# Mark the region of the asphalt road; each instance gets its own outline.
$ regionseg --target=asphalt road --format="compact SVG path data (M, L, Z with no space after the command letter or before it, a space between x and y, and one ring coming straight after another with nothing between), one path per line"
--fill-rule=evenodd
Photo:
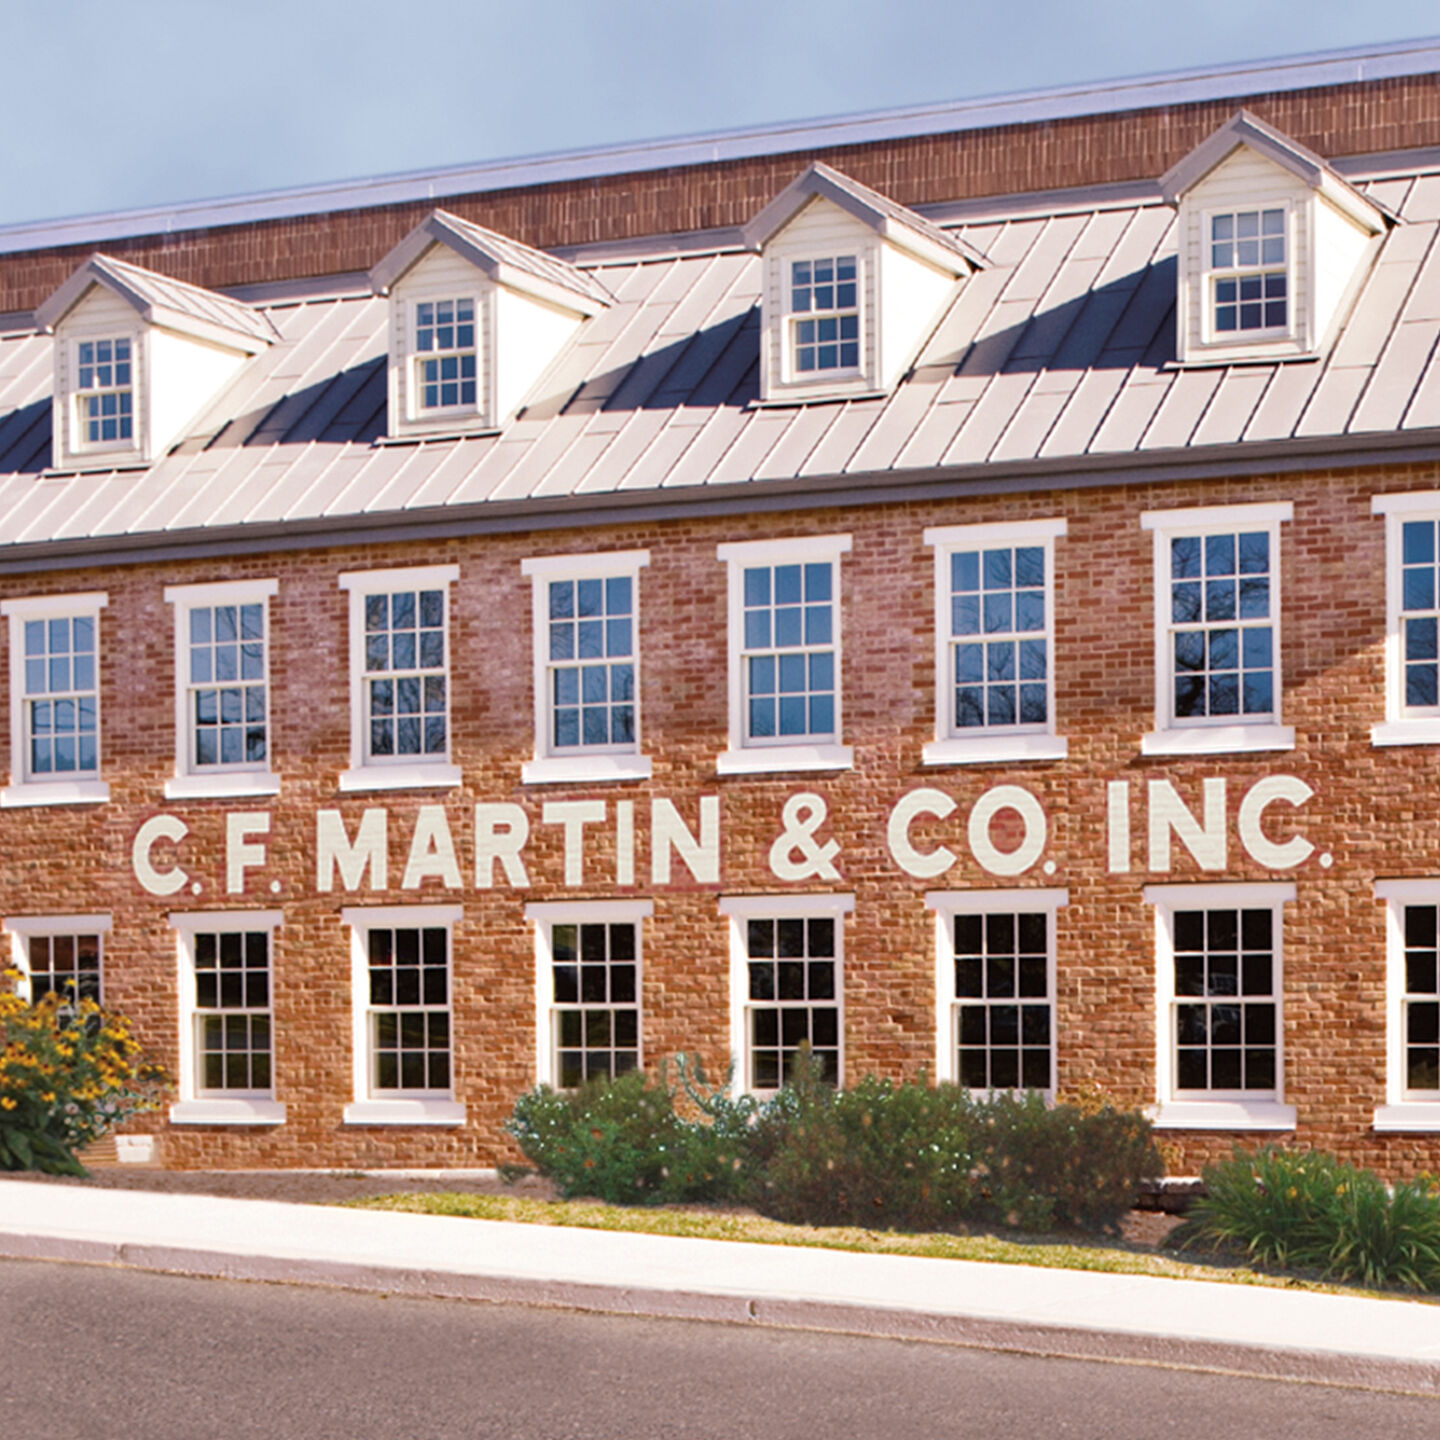
M674 1321L649 1321L447 1301L401 1299L320 1289L179 1278L89 1266L0 1260L0 1434L7 1440L259 1440L491 1440L679 1440L888 1440L893 1437L1137 1440L1188 1436L1200 1440L1433 1439L1440 1431L1440 1401L1135 1366L1028 1358L924 1344Z

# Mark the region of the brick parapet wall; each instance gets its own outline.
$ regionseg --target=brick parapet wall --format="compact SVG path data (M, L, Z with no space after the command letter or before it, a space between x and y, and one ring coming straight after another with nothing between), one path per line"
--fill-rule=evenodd
M1058 924L1058 1055L1062 1091L1097 1083L1129 1105L1153 1099L1155 1056L1154 916L1141 894L1146 883L1294 879L1298 893L1285 918L1285 1098L1300 1110L1299 1143L1324 1145L1393 1173L1440 1167L1440 1137L1374 1136L1369 1118L1384 1098L1385 917L1372 892L1376 877L1440 875L1440 829L1430 811L1436 757L1429 750L1372 748L1368 728L1384 716L1384 527L1369 509L1372 492L1440 486L1433 467L949 500L741 519L707 519L248 558L4 580L3 596L103 589L103 750L111 803L0 812L0 914L110 913L106 991L167 1063L177 1054L177 961L171 911L281 907L275 962L276 1075L290 1121L277 1129L172 1128L163 1135L166 1161L177 1166L490 1164L513 1156L499 1128L515 1096L534 1078L534 938L526 901L653 897L656 916L646 923L643 1022L647 1058L698 1050L714 1073L728 1058L728 933L717 896L829 889L855 893L855 913L845 922L847 1073L913 1076L934 1065L935 926L925 890L1067 886ZM1293 753L1142 758L1139 740L1154 724L1152 536L1138 525L1142 510L1293 499L1296 518L1282 528L1284 717L1298 732ZM1066 516L1069 531L1057 544L1056 693L1068 760L1030 765L934 768L920 762L934 725L933 561L925 526ZM842 564L845 729L857 766L845 773L718 778L714 759L726 746L724 541L843 532L854 537ZM533 751L531 596L519 562L528 555L639 549L652 554L641 580L642 716L653 781L615 786L522 786L519 766ZM455 938L456 1089L471 1118L462 1130L345 1129L340 1110L351 1094L349 939L344 904L463 903ZM453 741L465 780L457 791L342 795L337 775L349 765L348 606L336 579L343 571L448 562L460 565L452 615ZM275 763L284 789L275 801L164 801L174 753L174 644L164 585L249 577L278 578L271 623ZM1170 874L1146 872L1141 819L1146 781L1169 778L1198 813L1202 779L1226 778L1231 841L1224 873L1203 873L1180 845ZM1022 785L1042 801L1051 827L1043 865L1012 881L986 873L968 853L964 819L977 796L1001 782ZM317 893L313 871L315 810L340 808L351 831L372 805L391 816L390 887L382 893ZM721 884L650 886L646 820L651 796L670 798L693 827L703 794L723 800ZM1276 875L1247 858L1234 836L1236 809L1250 783L1277 772L1300 776L1317 795L1298 815L1275 806L1265 823L1277 842L1298 828L1335 863ZM784 885L766 863L786 798L804 789L826 798L842 881ZM518 802L531 818L528 891L474 887L470 816L478 801ZM898 797L934 785L957 798L955 816L914 826L919 848L945 843L961 857L946 877L924 882L901 873L885 847L885 819ZM155 898L137 886L129 857L137 828L156 813L178 814L192 830L177 853L201 893ZM421 804L444 804L458 846L465 887L399 888L410 830ZM224 816L235 809L270 813L269 859L240 896L225 894ZM606 802L608 822L589 828L584 886L565 888L560 827L542 823L543 801L584 797ZM1105 785L1130 780L1136 831L1134 870L1112 875L1105 864ZM613 819L618 799L637 802L637 886L615 885ZM1177 1136L1173 1163L1186 1172L1230 1148L1234 1135Z
M903 204L920 205L977 197L1157 178L1242 106L1327 159L1440 144L1440 84L1432 74L909 138L447 197L439 203L466 218L543 249L744 224L812 159L821 159ZM345 273L370 268L431 209L426 201L106 241L98 249L209 289ZM61 284L96 245L77 245L0 256L0 314L33 309Z

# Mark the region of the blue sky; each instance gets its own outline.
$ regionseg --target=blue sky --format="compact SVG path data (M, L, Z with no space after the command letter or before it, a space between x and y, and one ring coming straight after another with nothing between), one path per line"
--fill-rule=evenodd
M273 189L316 182L1051 86L1426 36L1440 32L1436 0L1114 0L1012 0L1002 5L912 0L547 0L414 0L409 6L358 0L0 0L6 122L0 146L0 224Z

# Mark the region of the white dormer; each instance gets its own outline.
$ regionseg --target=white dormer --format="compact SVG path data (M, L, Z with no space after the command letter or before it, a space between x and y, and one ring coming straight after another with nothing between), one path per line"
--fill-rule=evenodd
M279 338L267 318L244 303L97 253L87 261L35 311L37 326L55 337L51 464L58 470L96 470L148 465L163 455L248 358Z
M1178 207L1177 356L1183 364L1314 357L1328 347L1354 302L1389 222L1389 216L1311 152L1243 110L1178 163L1160 181L1165 200Z
M436 209L369 272L373 292L390 297L388 434L395 439L493 431L513 412L584 321L612 303L610 294L594 279L571 264Z
M922 217L823 164L815 162L744 228L745 243L763 253L761 399L765 403L791 403L889 392L900 379L954 295L956 282L984 264L977 252Z

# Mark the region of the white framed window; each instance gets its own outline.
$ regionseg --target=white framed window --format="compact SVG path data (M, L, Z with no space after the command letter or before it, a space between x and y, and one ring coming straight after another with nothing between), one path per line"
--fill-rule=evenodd
M922 752L925 764L987 763L1014 760L1065 758L1068 741L1056 734L1054 668L1054 540L1067 532L1064 518L991 525L932 527L924 531L924 542L935 550L936 738Z
M79 451L127 450L136 448L138 431L134 387L135 345L131 335L84 338L73 342L74 404L73 434Z
M1058 909L1069 903L1066 889L929 892L925 904L936 913L936 1080L957 1083L975 1091L1034 1090L1053 1097L1056 1086L1056 921Z
M719 774L735 774L774 771L848 769L853 763L852 747L842 744L842 678L840 556L851 549L850 534L771 541L725 543L717 547L717 555L728 567L728 654L729 748L716 759Z
M270 579L165 587L165 600L175 607L175 670L176 774L165 785L166 798L277 794L280 786L272 764L269 672L270 664L269 601L278 591L278 582Z
M1202 885L1162 885L1145 887L1144 899L1155 907L1156 935L1157 1129L1286 1131L1295 1129L1296 1109L1284 1103L1283 986L1283 909L1296 896L1293 882Z
M15 806L103 802L109 799L109 786L101 779L100 612L109 601L104 591L0 601L0 614L8 618L10 696L11 784L0 791L0 806Z
M523 560L521 570L531 580L534 638L535 757L521 767L524 783L645 779L652 774L652 762L641 753L639 686L639 581L641 569L649 564L648 550L606 554L542 557Z
M479 402L478 378L477 305L473 295L459 295L442 298L430 298L414 301L412 312L412 392L416 418L428 418L476 412Z
M449 565L341 574L338 584L349 593L351 724L351 768L340 776L340 788L345 791L452 786L460 783L460 768L451 763L450 710L450 587L458 578L458 565Z
M862 364L860 257L851 253L787 259L787 379L800 382L858 374Z
M1414 492L1372 496L1372 512L1386 518L1386 557L1385 720L1372 727L1372 743L1377 746L1416 744L1440 744L1440 549L1440 492Z
M277 1125L286 1122L286 1106L276 1100L273 1009L273 944L284 915L276 910L171 913L170 923L177 935L179 1015L179 1098L170 1108L170 1122L178 1124L231 1125Z
M1205 253L1206 337L1211 343L1287 336L1292 329L1290 269L1290 209L1286 203L1258 208L1209 211L1204 215Z
M732 1054L735 1058L735 1088L761 1094L779 1089L790 1074L800 1046L808 1042L829 1084L844 1084L844 917L854 910L854 897L850 893L722 897L719 910L730 921Z
M1157 684L1155 732L1141 739L1144 754L1192 754L1293 749L1294 729L1281 723L1282 677L1280 567L1280 525L1293 517L1290 501L1143 513L1141 526L1153 532L1156 582L1155 666Z
M345 1107L345 1124L459 1126L465 1122L465 1106L454 1099L453 984L453 931L462 914L461 906L421 906L344 908L341 920L351 928L354 1101Z
M642 986L643 922L654 914L653 902L644 900L531 903L525 911L536 927L537 1083L568 1089L598 1078L611 1079L643 1066Z
M1440 877L1408 880L1384 880L1375 882L1376 898L1386 904L1386 1102L1375 1109L1373 1123L1376 1132L1440 1132Z
M33 1004L52 991L66 1001L89 999L103 1004L103 939L111 928L111 916L106 914L38 916L6 916L2 925L11 938L11 964L21 976L18 988L21 998Z

